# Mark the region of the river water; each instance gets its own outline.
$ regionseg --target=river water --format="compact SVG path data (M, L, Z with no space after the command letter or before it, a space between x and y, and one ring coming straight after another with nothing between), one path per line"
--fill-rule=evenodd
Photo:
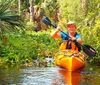
M82 70L80 70L73 72L69 72L64 69L57 67L49 67L41 68L27 67L11 66L10 67L6 66L1 66L0 69L0 85L100 85L100 68L96 66L85 66L87 67Z

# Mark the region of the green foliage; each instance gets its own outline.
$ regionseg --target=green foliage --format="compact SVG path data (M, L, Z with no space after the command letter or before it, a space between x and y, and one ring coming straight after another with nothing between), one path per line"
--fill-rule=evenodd
M90 34L92 41L92 42L97 52L97 57L100 58L100 34L99 36L100 30L100 19L99 19L97 20L96 20L94 28L91 30L91 36Z
M37 25L33 22L28 22L27 21L26 26L27 29L25 30L35 30L36 26Z
M99 13L100 9L100 1L98 0L91 0L93 1L87 0L87 4L86 8L87 10L84 14L86 15L84 16L83 14L83 18L84 17L82 21L84 22L84 25L88 26L86 25L90 26L94 26L95 25L95 21L99 18L100 18L100 11Z
M11 28L16 28L16 26L23 27L23 26L22 23L21 25L22 21L20 16L16 14L12 14L13 12L11 9L10 11L10 7L13 1L14 0L1 0L0 3L0 30L1 28L0 32L4 31L5 30L11 26Z
M32 59L37 59L38 56L39 59L43 59L46 55L47 56L51 53L53 57L54 55L58 50L57 51L57 47L58 49L57 44L59 42L54 39L52 39L50 35L48 34L50 33L47 33L43 31L44 32L37 32L39 33L33 32L30 33L29 31L27 34L22 32L18 33L20 32L11 32L9 33L11 34L7 33L4 35L7 36L8 42L7 40L7 45L5 45L1 44L0 50L1 54L0 52L1 55L0 55L3 59L2 61L6 63L12 63L10 64L17 63L25 63L27 61L32 61Z
M55 15L56 7L57 9L59 5L58 4L57 0L44 0L44 1L41 5L41 9L42 7L45 11L45 15L51 17L53 17L54 13Z
M99 36L100 30L100 19L99 19L95 21L95 25L90 27L88 26L83 26L81 29L81 33L79 34L81 34L83 39L83 43L87 44L93 47L96 51L97 52L96 56L93 57L93 59L90 59L90 62L94 62L94 60L97 60L97 62L100 58L100 39L99 41L100 37L100 34Z
M80 18L80 7L81 3L80 5L80 0L73 0L75 1L71 0L60 0L60 9L62 18L65 18L67 20L65 21L73 20L74 21L78 19L79 20L78 18ZM63 4L63 5L62 6L62 4Z

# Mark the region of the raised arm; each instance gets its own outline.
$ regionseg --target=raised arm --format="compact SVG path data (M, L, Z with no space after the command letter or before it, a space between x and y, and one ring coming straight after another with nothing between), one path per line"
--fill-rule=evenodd
M56 38L61 39L60 31L60 27L57 27L56 29L51 35L52 38Z

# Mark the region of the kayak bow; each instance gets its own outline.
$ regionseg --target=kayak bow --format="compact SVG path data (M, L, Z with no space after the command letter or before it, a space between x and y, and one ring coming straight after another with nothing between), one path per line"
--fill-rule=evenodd
M63 50L59 52L58 52L55 56L54 58L55 62L56 65L63 68L67 69L69 71L74 71L84 67L85 65L85 61L86 61L85 57L82 53L78 52L76 54L76 51L68 50Z

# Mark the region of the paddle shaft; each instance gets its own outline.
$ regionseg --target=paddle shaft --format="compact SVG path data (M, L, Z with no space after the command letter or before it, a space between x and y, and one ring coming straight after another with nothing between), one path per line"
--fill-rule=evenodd
M90 46L88 45L90 48L88 50L87 45L83 45L77 41L74 42L78 44L77 45L82 47L84 52L89 56L91 56L91 57L96 55L96 51ZM71 38L69 35L62 31L61 32L70 38Z
M89 50L86 46L88 45L83 45L77 41L74 42L78 44L79 47L80 45L83 49L83 50L87 55L93 57L91 56L95 56L96 53L94 49L90 46L89 45L90 49ZM61 32L70 38L71 38L69 35L62 31Z
M75 41L77 44L83 48L83 50L88 56L95 56L96 52L94 49L90 46L89 45L83 45L80 43L79 42ZM44 17L44 18L42 18L42 20L46 25L50 25L53 26L54 28L57 28L57 26L51 23L51 22L48 17ZM68 36L69 38L72 38L67 34L65 32L61 31L62 33L64 33L65 35ZM88 46L88 47L87 46ZM89 47L89 48L88 48Z

